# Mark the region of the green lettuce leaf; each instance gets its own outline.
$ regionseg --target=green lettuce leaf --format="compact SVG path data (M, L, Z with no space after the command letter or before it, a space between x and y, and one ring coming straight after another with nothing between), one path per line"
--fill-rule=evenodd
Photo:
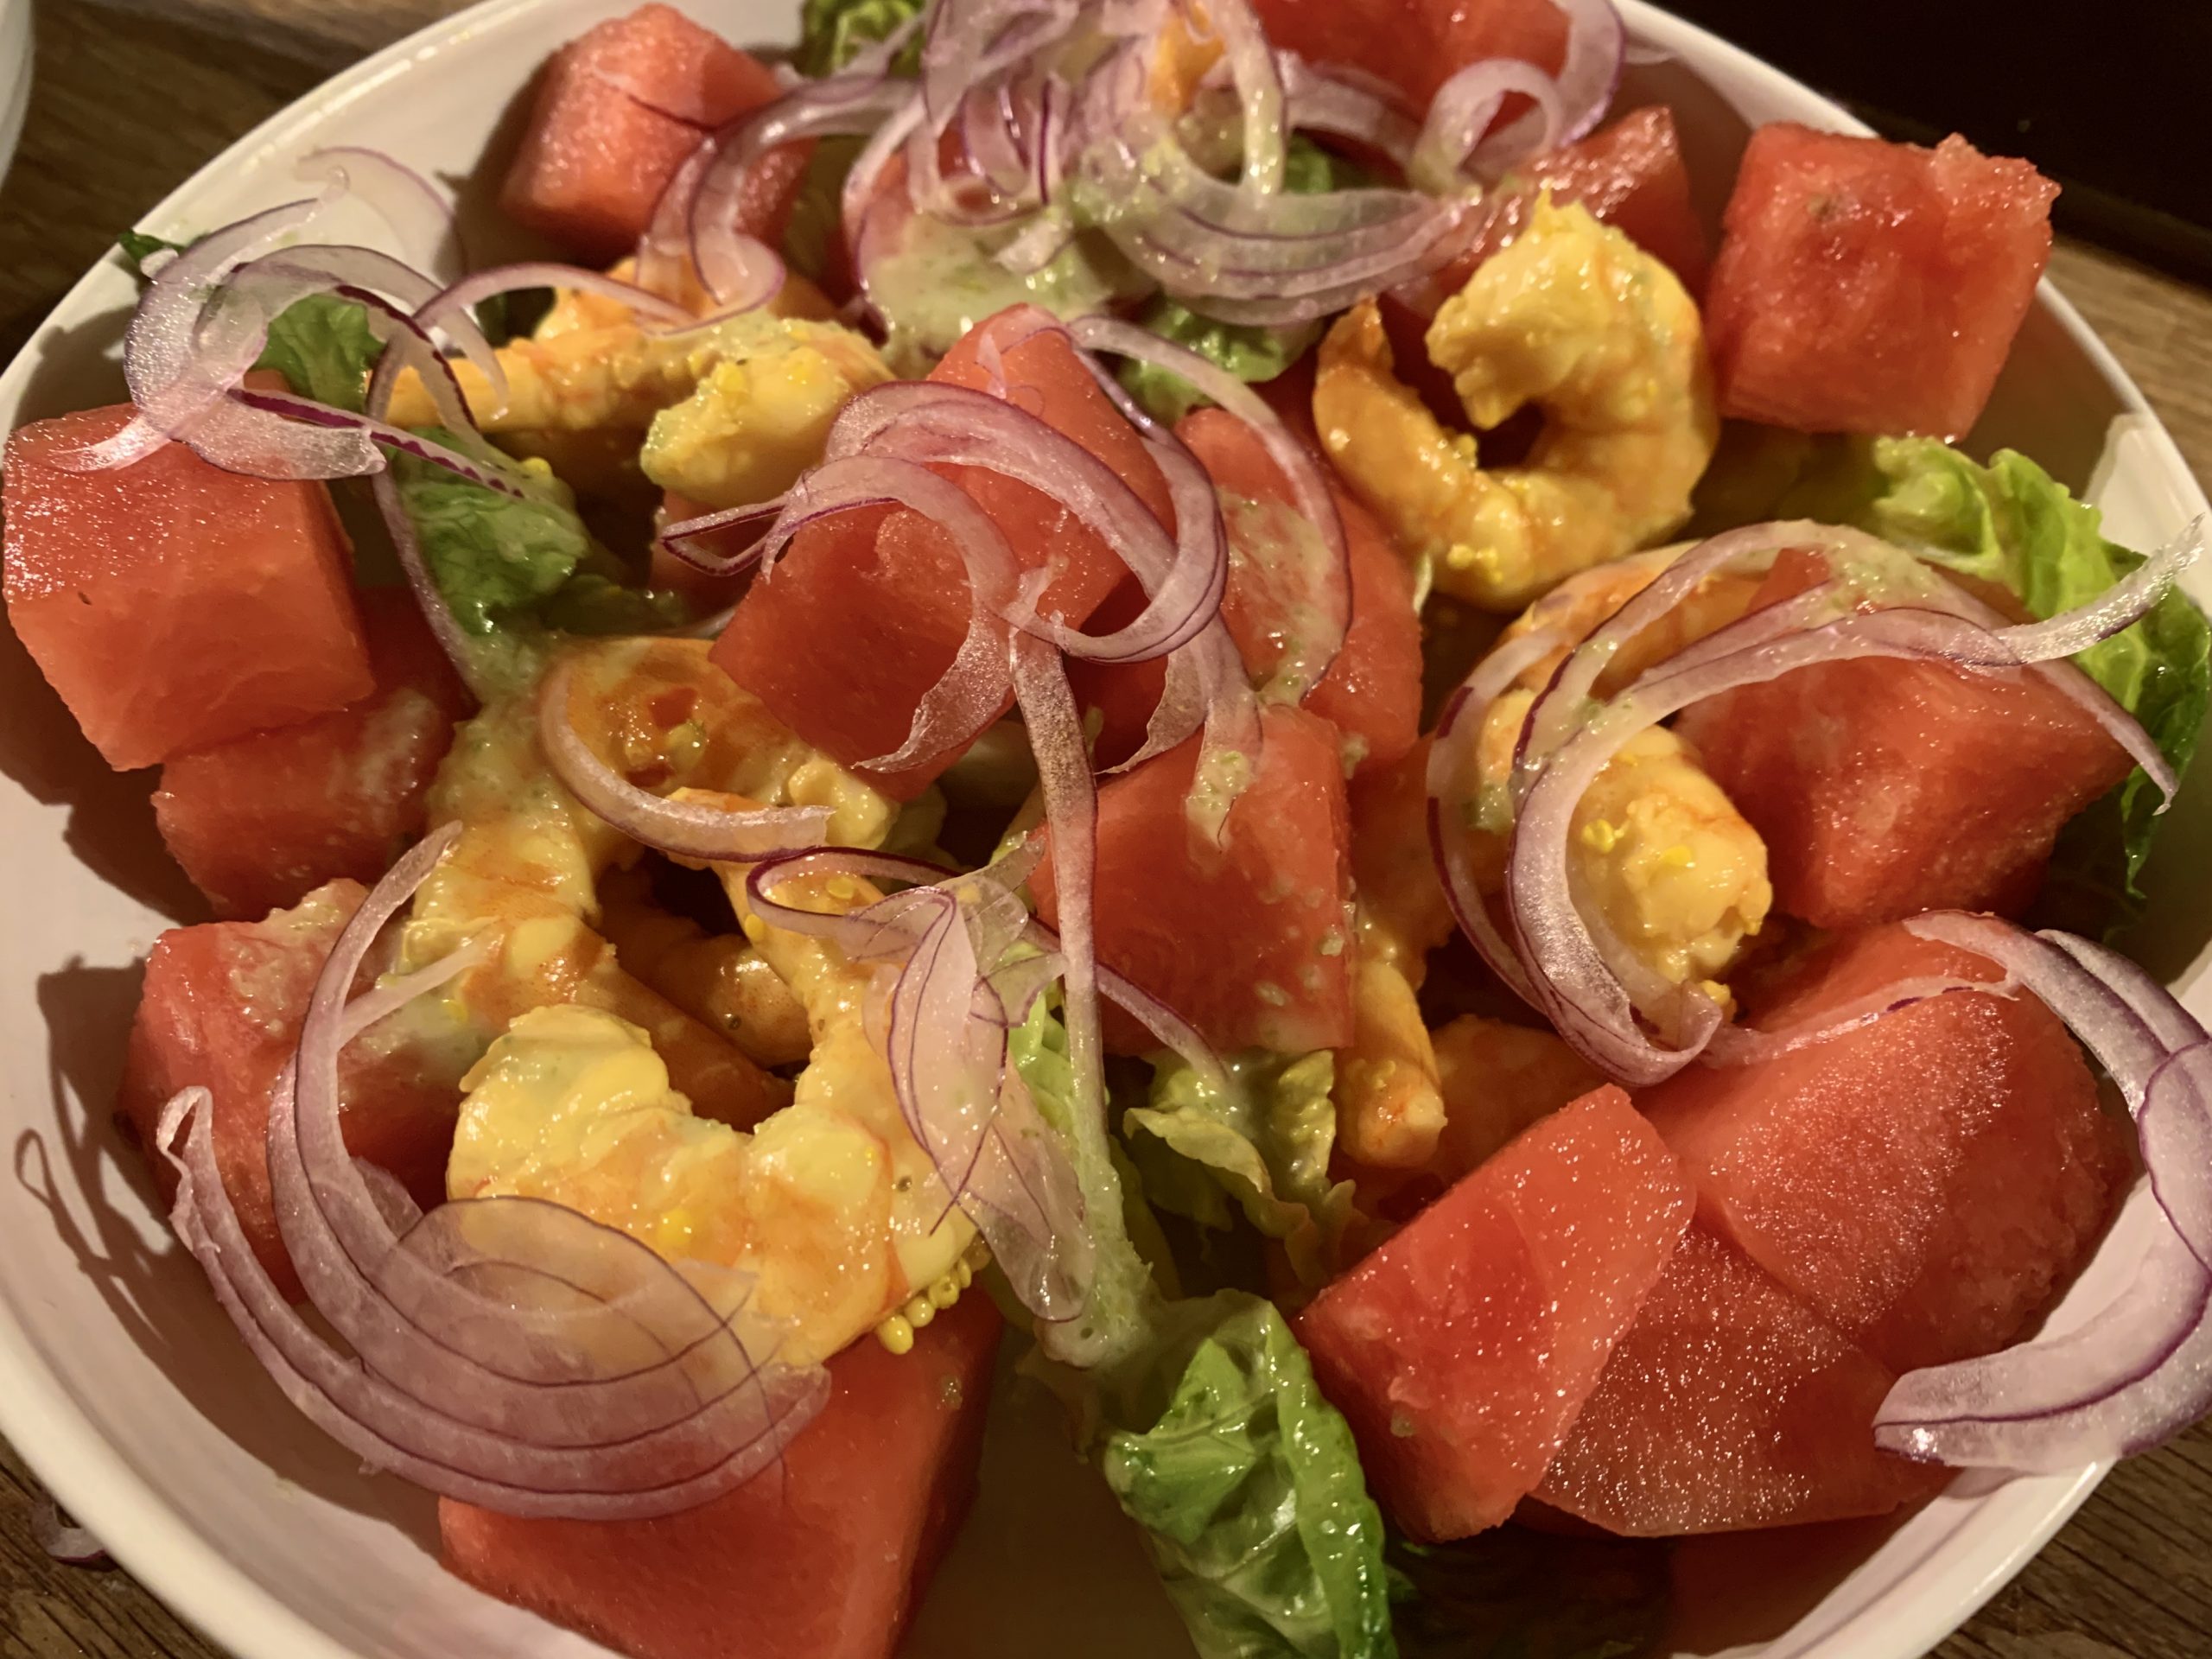
M1337 1243L1351 1211L1355 1191L1351 1182L1332 1183L1328 1173L1335 1133L1334 1056L1325 1051L1294 1058L1255 1050L1226 1063L1229 1087L1211 1086L1185 1062L1172 1057L1158 1065L1148 1105L1127 1111L1124 1121L1135 1162L1145 1176L1147 1190L1163 1206L1218 1230L1231 1225L1226 1200L1233 1198L1255 1228L1283 1242L1302 1282L1319 1285L1331 1274Z
M566 488L544 468L524 468L531 493L518 498L475 484L434 465L402 455L394 459L394 474L433 575L461 626L477 635L490 635L505 614L537 606L561 591L592 549L591 540ZM422 435L458 448L465 442L450 432L431 429Z
M1403 1659L1625 1659L1647 1652L1665 1627L1669 1603L1669 1546L1656 1541L1567 1538L1508 1526L1447 1546L1423 1546L1393 1538L1386 1555L1393 1578L1396 1636Z
M1158 1230L1134 1181L1127 1181L1102 1124L1085 1135L1076 1122L1073 1075L1065 1027L1046 998L1039 997L1024 1023L1009 1033L1009 1058L1027 1086L1040 1115L1069 1154L1084 1202L1093 1258L1093 1282L1082 1315L1065 1327L1046 1326L1039 1332L1040 1344L1055 1359L1077 1351L1108 1368L1147 1347L1164 1296L1140 1239L1151 1243Z
M1273 380L1294 365L1319 338L1320 324L1281 328L1230 324L1207 318L1163 296L1152 300L1136 321L1160 337L1189 348L1249 384ZM1285 188L1289 194L1318 194L1352 188L1366 181L1364 170L1300 135L1293 135L1287 148ZM1154 418L1172 423L1212 401L1180 377L1150 364L1126 361L1119 375L1125 387Z
M2139 565L2143 557L2104 538L2099 510L2077 499L2033 461L2013 451L1999 451L1986 467L1933 439L1880 439L1871 447L1871 460L1882 487L1858 518L1864 527L1960 574L2000 583L2018 594L2031 614L2043 619L2088 602ZM2177 771L2185 771L2195 752L2212 695L2212 636L2202 610L2177 590L2136 624L2077 656L2077 664L2137 718ZM2120 893L2139 903L2138 880L2157 829L2158 790L2139 768L2120 787L2113 804L2122 868Z
M1128 1514L1145 1530L1148 1549L1204 1659L1395 1659L1382 1516L1366 1491L1355 1445L1345 1421L1320 1395L1306 1357L1274 1304L1237 1292L1179 1306L1185 1339L1166 1344L1158 1357L1174 1384L1163 1406L1137 1427L1116 1428L1107 1436L1100 1460L1108 1482Z
M1151 301L1136 319L1141 325L1163 338L1189 348L1249 384L1273 380L1300 359L1319 338L1319 324L1285 327L1230 324L1200 315L1164 295ZM1124 386L1154 417L1173 424L1196 408L1211 406L1212 400L1173 372L1136 359L1128 359L1119 374Z
M1068 1147L1084 1194L1095 1265L1091 1294L1076 1330L1044 1326L1029 1369L1069 1403L1124 1509L1146 1531L1148 1545L1204 1659L1393 1659L1381 1520L1368 1496L1348 1427L1316 1389L1308 1363L1274 1305L1243 1292L1175 1301L1173 1266L1134 1167L1119 1157L1110 1136L1077 1133L1066 1032L1043 997L1009 1039L1009 1053L1046 1122ZM1081 1370L1057 1360L1072 1344L1096 1363Z
M367 378L384 347L371 333L365 308L335 295L313 295L295 302L271 321L264 350L255 367L281 372L294 393L357 413L364 408ZM143 263L158 251L182 252L188 245L134 231L126 231L118 238L118 249L128 270L142 282L148 280Z
M272 321L257 368L279 372L296 394L358 413L364 409L367 379L384 348L371 331L365 309L359 304L332 295L313 295L295 302Z
M125 230L118 238L118 249L126 267L134 277L142 282L149 280L143 263L156 252L182 252L187 245L134 230Z
M796 66L810 76L825 76L841 68L869 45L887 38L893 30L925 10L926 0L807 0L803 10L802 37L795 55ZM893 62L894 72L912 74L919 60L919 31Z

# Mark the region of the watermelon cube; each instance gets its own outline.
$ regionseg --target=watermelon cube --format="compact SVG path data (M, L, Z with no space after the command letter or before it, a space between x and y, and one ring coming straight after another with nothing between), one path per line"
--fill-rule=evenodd
M127 1040L125 1068L118 1101L118 1122L143 1147L165 1197L174 1190L174 1171L152 1148L162 1104L184 1086L200 1085L212 1090L213 1150L226 1189L261 1265L289 1296L301 1294L274 1213L266 1152L266 1129L273 1090L296 1044L315 983L338 935L366 894L359 882L340 880L308 894L299 906L255 923L219 922L173 930L158 938L148 961L143 998ZM425 1208L441 1202L461 1095L456 1077L394 1036L388 1027L373 1030L347 1047L340 1063L341 1122L352 1154L391 1172Z
M1942 908L2017 912L2034 898L2058 833L2070 817L2123 779L2133 764L2111 736L2040 674L1975 672L1933 663L1865 659L1819 664L1730 692L1686 710L1677 728L1700 751L1708 771L1764 841L1777 909L1827 929L1867 925ZM1808 566L1786 559L1753 601L1762 605L1808 582Z
M635 249L672 175L709 132L779 97L781 90L768 67L666 4L651 3L599 24L556 54L543 73L525 134L501 189L500 206L515 220L552 238L581 258L605 264ZM753 171L740 215L740 228L778 245L811 147L802 143L778 149Z
M439 1504L443 1559L449 1570L489 1593L591 1636L634 1659L891 1659L908 1620L959 1526L973 1492L1001 1321L979 1287L937 1316L909 1354L895 1357L866 1337L830 1361L831 1399L773 1465L724 1497L671 1516L629 1522L519 1519L446 1499Z
M1170 1006L1223 1052L1258 1046L1297 1055L1350 1042L1353 1020L1349 964L1349 812L1336 733L1325 721L1299 709L1279 706L1265 709L1257 772L1226 816L1224 847L1216 849L1193 834L1186 808L1201 741L1198 737L1103 785L1098 794L1094 891L1097 959ZM1143 1053L1158 1047L1157 1040L1126 1014L1109 1007L1105 1037L1116 1052ZM1057 927L1056 863L1049 850L1029 882L1043 920Z
M971 607L964 567L948 534L910 510L862 509L841 514L804 529L770 570L753 582L715 648L714 660L806 741L848 766L887 755L903 745L917 704L951 664L969 626ZM1138 435L1099 387L1053 318L1025 305L1002 312L972 329L933 370L931 379L984 391L1001 375L1007 398L1101 458L1141 496L1164 524L1173 522L1165 482ZM945 467L997 523L1023 567L1058 572L1045 588L1041 608L1072 624L1087 620L1127 575L1120 556L1092 531L1039 492L996 473ZM869 774L877 786L902 799L918 795L966 747L960 743L893 775ZM981 351L988 339L997 359L995 372Z
M220 470L174 442L119 470L74 471L60 460L117 433L135 412L123 404L65 416L20 428L7 441L4 466L4 596L12 627L108 764L121 771L332 711L369 694L374 683L350 582L351 549L323 483L273 482Z
M1696 1181L1700 1219L1848 1338L1897 1372L1994 1351L2016 1338L2084 1263L2128 1174L2124 1135L2101 1108L2095 1082L2065 1027L2034 997L1954 991L1754 1065L1691 1068L1644 1095L1643 1107ZM1752 1024L1764 1030L1817 1029L1850 1014L1902 980L1932 976L1995 977L1980 958L1891 925L1843 936L1754 995Z
M1802 430L1960 436L1974 425L1995 384L2051 251L2050 209L2058 188L2025 161L1984 156L1955 134L1934 149L1777 124L1753 133L1725 216L1725 236L1707 299L1706 317L1722 414Z
M1355 773L1397 760L1412 747L1418 734L1421 670L1420 628L1410 571L1377 522L1359 502L1332 486L1347 549L1351 614L1344 641L1329 671L1303 699L1304 707L1333 724L1343 738L1345 761ZM1176 429L1223 493L1231 556L1221 614L1255 684L1264 683L1281 664L1299 625L1303 571L1281 516L1294 512L1291 487L1250 426L1220 409L1204 409L1189 415ZM1158 660L1121 666L1071 663L1069 675L1079 706L1099 710L1103 719L1097 753L1102 764L1116 764L1138 750L1164 684L1165 664ZM1135 619L1146 604L1141 588L1128 579L1095 616L1094 631L1109 632Z
M1615 1534L1650 1536L1729 1531L1883 1514L1939 1491L1949 1474L1877 1450L1871 1425L1895 1374L1786 1293L1774 1280L1702 1228L1694 1226L1618 1344L1535 1493L1545 1503Z
M308 891L342 876L373 883L425 827L425 794L451 742L454 722L469 711L470 698L406 589L380 589L363 594L360 604L377 686L371 696L331 715L175 757L165 765L154 803L157 822L170 851L223 918L257 918L299 901Z
M1254 8L1272 46L1315 62L1349 65L1393 85L1418 118L1445 80L1471 62L1497 57L1522 59L1551 73L1560 69L1567 45L1567 15L1550 0L1380 0L1354 6L1343 0L1256 0Z
M1351 1422L1364 1468L1395 1522L1416 1537L1436 1541L1465 1536L1501 1522L1537 1486L1618 1341L1666 1269L1692 1218L1693 1193L1678 1160L1618 1088L1602 1087L1527 1130L1325 1291L1299 1316L1296 1325L1324 1391Z

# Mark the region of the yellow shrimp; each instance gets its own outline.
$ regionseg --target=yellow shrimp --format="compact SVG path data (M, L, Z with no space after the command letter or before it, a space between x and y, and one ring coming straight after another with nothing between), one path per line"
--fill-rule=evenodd
M876 969L849 960L835 944L766 925L748 903L743 868L729 867L723 880L749 940L804 1008L813 1046L790 1103L748 1131L700 1119L676 1090L645 1034L601 1012L571 1007L536 1011L518 1018L473 1074L448 1180L453 1197L524 1195L557 1200L641 1239L665 1256L738 1269L753 1286L741 1333L798 1363L824 1358L871 1328L898 1351L964 1287L976 1262L973 1224L950 1206L931 1163L905 1126L884 1054L868 1033L865 1010ZM881 896L869 883L840 876L787 881L775 895L783 901L825 912L859 908Z
M601 931L629 970L708 1027L721 1032L755 1064L771 1068L797 1065L805 1059L811 1047L805 1010L761 954L740 935L710 933L694 919L665 912L652 903L643 870L612 871L601 884Z
M1393 355L1374 301L1364 301L1337 322L1321 347L1313 407L1319 434L1341 472L1411 554L1431 561L1438 589L1486 608L1514 610L1570 575L1657 541L1688 518L1691 490L1711 457L1719 430L1698 309L1670 271L1579 206L1557 207L1545 197L1516 241L1479 267L1461 292L1441 307L1426 338L1431 360L1449 372L1472 424L1487 431L1532 403L1543 410L1547 423L1523 467L1482 468L1472 434L1450 435L1394 372Z
M431 819L465 826L454 849L420 890L402 934L402 966L425 964L471 941L489 957L455 979L447 995L416 1004L416 1038L438 1042L456 1056L455 1075L525 1010L574 1001L609 1012L649 1031L683 1092L704 1112L735 1122L753 1122L787 1102L790 1089L727 1040L626 970L599 931L598 877L611 866L638 855L632 842L576 802L550 772L537 746L538 687L535 681L493 701L462 727L429 798ZM589 744L643 788L698 784L742 791L768 804L829 806L833 839L868 846L882 840L896 809L887 799L804 745L710 663L705 641L642 639L593 643L572 653L571 712Z
M1351 1160L1370 1168L1399 1170L1423 1167L1432 1158L1446 1117L1434 1054L1416 1001L1429 952L1448 938L1454 925L1433 865L1426 823L1427 740L1399 761L1363 775L1352 790L1351 853L1357 897L1354 934L1352 1041L1339 1057L1335 1098L1339 1143Z
M1436 1031L1432 1038L1446 1120L1429 1169L1447 1185L1472 1171L1524 1129L1604 1083L1603 1077L1550 1030L1465 1014Z
M626 463L640 467L645 479L712 509L772 499L820 458L829 427L851 397L892 377L866 338L836 324L753 313L677 335L648 334L633 321L600 322L581 297L555 327L499 350L508 383L505 403L497 403L482 373L463 359L452 365L473 419L511 449L546 458L571 482L592 493L612 493ZM391 419L405 427L431 425L437 417L426 390L410 371L396 388Z

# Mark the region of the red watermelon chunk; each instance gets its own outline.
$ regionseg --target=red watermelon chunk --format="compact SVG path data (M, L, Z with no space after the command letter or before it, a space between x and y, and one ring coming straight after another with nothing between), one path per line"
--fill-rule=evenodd
M555 238L580 257L605 264L631 251L650 225L659 198L676 170L710 131L779 97L781 90L769 67L666 4L649 3L627 16L601 22L558 53L544 71L527 130L502 188L501 207L514 219ZM811 145L799 143L773 152L754 168L746 188L739 228L779 245Z
M1335 730L1300 709L1276 706L1263 711L1261 760L1255 778L1228 813L1224 849L1197 843L1185 810L1200 745L1198 737L1107 783L1099 790L1095 895L1097 957L1173 1008L1224 1052L1258 1046L1298 1055L1350 1041L1352 1014L1348 963L1349 815ZM1117 1052L1146 1052L1158 1043L1132 1020L1109 1007L1106 1039ZM1029 883L1046 924L1058 925L1053 861L1049 852Z
M2036 998L1953 992L1752 1066L1689 1069L1644 1096L1643 1107L1697 1181L1700 1219L1849 1338L1898 1372L1993 1351L2016 1338L2086 1262L2127 1175L2122 1135L2100 1108L2095 1082L2065 1027ZM1889 925L1836 939L1773 987L1756 993L1754 1025L1766 1031L1815 1028L1847 1016L1901 980L1936 976L1995 978L1994 969L1976 957Z
M965 569L950 537L913 512L875 509L843 513L803 530L770 571L754 582L715 647L713 659L807 741L848 766L885 756L905 743L917 704L951 664L969 623L970 604ZM980 348L991 341L1007 398L1101 458L1167 524L1173 519L1164 480L1136 433L1101 391L1057 321L1034 307L1005 310L969 332L929 378L977 390L995 389ZM1024 569L1052 569L1041 607L1072 624L1085 621L1123 579L1127 568L1105 542L1036 490L993 472L944 467L1000 524ZM917 795L965 748L957 743L919 764L873 781L902 799Z
M373 883L425 826L424 797L471 700L406 589L382 589L362 595L361 607L377 687L371 696L329 715L173 758L166 766L154 802L157 822L172 854L223 918L258 918L340 876Z
M174 1171L153 1147L161 1108L178 1090L196 1084L212 1090L214 1152L225 1185L261 1264L284 1293L296 1299L302 1294L276 1222L266 1157L266 1128L273 1089L296 1043L315 981L340 931L366 895L359 883L340 880L308 895L297 907L253 923L219 922L173 930L157 938L147 965L143 995L128 1041L118 1115L143 1147L164 1196L174 1191ZM461 1090L425 1058L371 1032L346 1049L340 1068L345 1142L353 1154L391 1173L426 1209L442 1201Z
M2069 818L2123 779L2133 765L2113 738L2044 677L2032 672L1979 673L1930 663L1868 659L1812 666L1694 705L1679 722L1713 776L1765 842L1777 908L1825 929L1877 924L1941 908L2016 912L2034 897L2058 833ZM1785 560L1759 592L1762 605L1806 584L1807 567Z
M444 1562L451 1572L490 1593L593 1637L635 1659L892 1659L909 1618L958 1529L974 1491L1001 1320L979 1287L938 1316L901 1357L866 1337L830 1362L833 1394L821 1414L798 1434L779 1464L710 1503L664 1518L631 1522L519 1519L445 1499L439 1505Z
M1395 1522L1419 1538L1446 1541L1500 1523L1537 1484L1619 1340L1668 1266L1691 1219L1694 1197L1678 1161L1618 1087L1598 1090L1523 1133L1324 1292L1296 1321L1324 1391L1351 1422L1365 1469Z
M1535 1493L1553 1507L1616 1534L1649 1536L1728 1531L1883 1514L1939 1491L1949 1474L1877 1450L1871 1425L1895 1374L1786 1293L1774 1280L1702 1229L1693 1227L1620 1342Z
M1567 16L1550 0L1373 0L1356 5L1343 0L1255 0L1254 8L1272 45L1315 62L1350 65L1395 85L1417 118L1445 80L1471 62L1496 57L1523 59L1554 74L1563 62L1567 31Z
M1421 668L1420 627L1409 571L1379 524L1360 504L1332 485L1347 546L1352 616L1342 647L1325 677L1305 696L1302 706L1334 725L1344 738L1345 763L1356 772L1395 761L1411 748L1418 734ZM1221 614L1255 683L1262 684L1281 663L1306 600L1295 566L1284 560L1280 515L1294 512L1291 486L1249 424L1219 409L1204 409L1187 416L1176 429L1224 493L1231 558ZM1165 682L1163 661L1117 666L1071 663L1071 682L1079 706L1097 709L1103 717L1097 750L1102 764L1115 764L1137 751ZM1135 619L1146 603L1141 588L1130 580L1099 610L1094 631L1109 631Z
M122 404L31 423L8 438L4 467L4 594L11 626L107 763L121 771L324 714L371 693L373 679L350 583L351 550L323 483L268 481L220 470L174 442L120 470L74 471L59 460L119 432L135 411Z
M2024 161L1984 156L1955 134L1934 149L1780 124L1754 132L1725 216L1725 236L1707 299L1706 317L1722 414L1803 430L1958 436L1972 427L1989 397L2050 253L2050 208L2058 188Z
M1711 264L1706 235L1692 206L1688 180L1672 111L1662 105L1636 110L1575 144L1535 156L1501 181L1497 207L1475 244L1433 279L1439 297L1458 292L1478 265L1519 235L1542 192L1548 189L1556 203L1578 203L1669 267L1694 296L1703 292Z

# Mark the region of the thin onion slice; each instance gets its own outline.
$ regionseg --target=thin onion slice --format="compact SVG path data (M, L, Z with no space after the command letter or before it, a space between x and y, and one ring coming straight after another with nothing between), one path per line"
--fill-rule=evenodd
M247 1343L302 1412L366 1460L444 1495L522 1515L614 1520L671 1513L731 1489L772 1459L826 1397L825 1374L754 1364L733 1330L679 1272L628 1236L540 1200L501 1198L444 1205L403 1233L346 1149L339 1126L335 1069L350 985L375 937L452 844L450 825L399 861L341 933L314 994L296 1058L271 1103L270 1172L285 1244L317 1310L353 1351L342 1353L277 1294L245 1238L215 1163L208 1093L188 1088L165 1108L156 1141L181 1178L171 1220Z
M41 1493L32 1507L31 1527L34 1540L49 1558L69 1565L89 1566L104 1564L108 1559L105 1547L98 1536L67 1516L51 1496Z
M1887 1449L1923 1460L2032 1471L2057 1471L2148 1448L2203 1416L2212 1403L2212 1273L2183 1228L2200 1236L2211 1218L2212 1175L2202 1127L2212 1116L2212 1038L2137 967L2110 974L2111 953L2061 934L2032 935L1993 918L1941 912L1907 922L1910 931L1982 956L2052 1007L2105 1066L2136 1117L2145 1163L2159 1199L2148 1244L2127 1284L2082 1326L1993 1355L1908 1373L1894 1385L1876 1416L1876 1440ZM2197 1126L2174 1139L2159 1132L2160 1122Z
M575 683L575 659L564 658L548 675L541 687L537 735L541 749L555 775L586 808L627 836L677 858L727 862L760 859L821 844L830 817L830 809L819 806L728 810L699 801L669 799L632 785L596 753L576 730L572 719Z
M301 181L332 186L365 202L392 231L404 255L426 270L435 268L449 243L460 268L466 270L470 263L451 203L424 175L382 151L359 145L321 146L302 157L293 172Z
M1175 373L1251 429L1289 485L1299 513L1320 537L1332 569L1313 587L1317 601L1311 627L1301 626L1287 674L1305 689L1319 685L1341 648L1351 619L1349 560L1341 518L1319 461L1248 384L1200 354L1135 325L1104 317L1087 317L1071 322L1070 333L1078 347L1132 358Z

